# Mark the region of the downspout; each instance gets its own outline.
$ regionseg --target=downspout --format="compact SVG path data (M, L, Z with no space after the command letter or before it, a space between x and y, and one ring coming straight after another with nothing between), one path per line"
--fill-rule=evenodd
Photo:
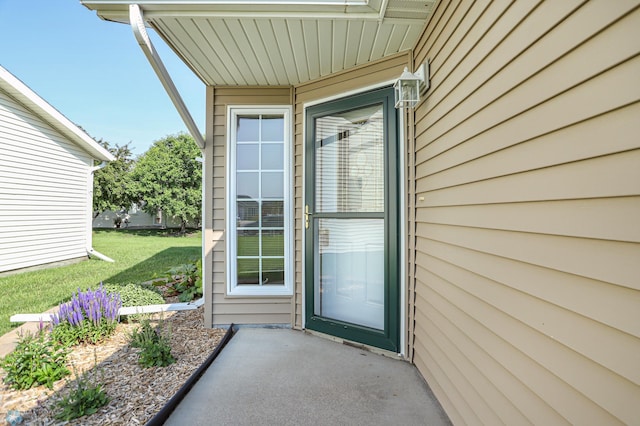
M86 247L87 255L90 257L96 257L102 260L109 262L115 262L114 260L105 255L94 250L92 246L92 225L93 219L92 208L89 214L89 219L87 228L86 243L87 241ZM96 171L101 169L107 166L108 162L107 161L103 161L98 165L90 168L89 171L90 179L88 179L88 205L91 206L93 202L93 176Z
M203 158L198 160L202 163L203 172L202 175L202 207L203 217L201 218L202 238L202 247L205 247L206 224L204 220L205 192L205 179L204 166L205 140L192 117L166 69L161 59L155 49L147 33L143 14L139 4L129 4L129 19L132 30L138 43L171 100L196 143L203 153ZM205 253L203 249L202 254L202 269L205 270ZM203 294L205 294L205 279L202 279Z
M108 162L106 161L102 161L101 164L98 165L91 168L90 171L92 173L103 168L107 166Z
M388 6L389 0L382 0L381 8L380 9L378 19L381 23L384 20Z
M182 119L187 128L195 140L196 144L203 150L205 146L205 141L197 126L183 101L179 93L159 56L154 48L152 43L146 31L143 14L141 8L136 3L129 5L129 17L131 27L137 41L166 91Z
M200 217L201 225L201 272L201 288L204 301L205 289L205 283L204 274L206 259L205 247L206 237L205 227L204 214L206 207L206 203L204 195L204 190L206 183L206 179L204 167L205 163L204 156L205 154L203 149L203 157L197 157L196 161L200 163L202 172L201 175L201 187L203 192L203 196L201 198L201 219Z

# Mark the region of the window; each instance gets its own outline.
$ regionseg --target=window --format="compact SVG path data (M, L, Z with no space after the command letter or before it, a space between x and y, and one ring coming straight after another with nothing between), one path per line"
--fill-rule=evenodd
M291 200L290 109L279 107L229 107L227 155L228 161L227 190L228 200L227 233L228 295L291 295L293 288L291 268L291 243L292 227Z

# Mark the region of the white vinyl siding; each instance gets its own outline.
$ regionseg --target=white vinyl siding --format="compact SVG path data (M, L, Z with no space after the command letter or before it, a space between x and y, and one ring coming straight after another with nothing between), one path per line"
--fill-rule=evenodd
M88 181L92 160L88 154L76 145L70 142L47 123L4 93L0 91L0 271L4 271L86 256L87 232L91 212Z
M638 358L640 347L640 118L640 5L638 1L447 2L439 3L415 51L415 64L430 60L432 80L427 97L415 110L415 169L416 215L409 228L415 229L415 260L408 269L416 271L412 288L414 335L410 341L413 360L455 424L637 424L640 414L640 373Z

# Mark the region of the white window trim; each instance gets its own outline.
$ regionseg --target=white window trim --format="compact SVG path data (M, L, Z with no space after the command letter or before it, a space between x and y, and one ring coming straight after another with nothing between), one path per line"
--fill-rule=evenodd
M293 247L294 226L293 191L293 143L291 119L292 115L292 107L279 105L260 105L256 106L227 106L226 181L226 230L227 296L293 296L294 282L293 268L295 263ZM236 240L236 190L235 185L236 165L236 145L235 141L236 135L235 122L238 114L245 115L284 114L284 154L285 158L284 177L285 186L284 191L284 254L285 286L277 286L245 285L238 286L236 282L236 255L237 251Z

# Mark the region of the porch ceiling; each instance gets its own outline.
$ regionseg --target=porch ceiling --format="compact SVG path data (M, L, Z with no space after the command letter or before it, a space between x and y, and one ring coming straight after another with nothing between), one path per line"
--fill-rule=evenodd
M435 0L322 0L318 1L290 0L213 1L129 0L82 0L84 6L96 11L101 18L118 22L128 23L128 4L138 4L143 11L147 24L153 28L200 78L207 85L262 86L292 85L315 79L412 48L423 27Z

